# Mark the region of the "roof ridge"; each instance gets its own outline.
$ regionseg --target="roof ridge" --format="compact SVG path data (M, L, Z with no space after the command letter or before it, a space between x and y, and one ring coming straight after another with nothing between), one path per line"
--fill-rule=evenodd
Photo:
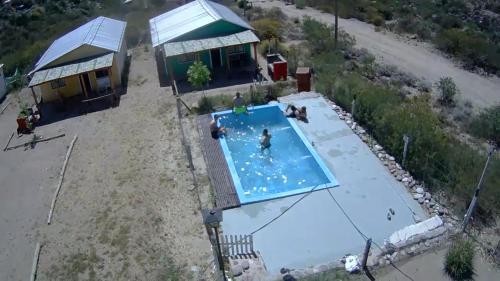
M92 30L92 29L95 26L93 25L91 29L92 31L93 33L92 39L88 42L84 42L89 45L94 45L92 44L99 31L100 28L104 22L104 17L100 16L93 21L98 22L96 21L100 20L95 30Z
M214 18L214 20L218 20L222 19L222 17L212 6L210 2L211 1L201 0L197 0L197 1L204 9L208 14Z

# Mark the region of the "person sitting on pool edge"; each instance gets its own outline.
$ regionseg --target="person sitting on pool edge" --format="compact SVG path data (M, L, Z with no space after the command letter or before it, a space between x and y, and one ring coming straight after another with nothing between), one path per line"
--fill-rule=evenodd
M235 97L233 99L233 112L236 114L247 113L247 108L245 104L245 102L243 98L239 92L237 92Z
M307 111L305 106L303 106L299 109L297 108L293 105L289 104L285 110L284 112L287 118L295 118L302 121L306 123L308 123L307 115ZM290 110L290 113L287 112Z
M267 129L264 129L262 134L260 142L261 146L261 149L266 149L270 147L271 145L270 140L272 136L269 134Z
M305 106L302 106L299 110L298 108L298 113L296 117L297 119L302 121L306 123L308 123L307 115L307 111Z
M211 119L210 125L210 129L212 138L217 139L222 136L226 134L226 129L222 126L219 127L218 124L217 124L220 117L219 115L214 115L214 117L212 121Z

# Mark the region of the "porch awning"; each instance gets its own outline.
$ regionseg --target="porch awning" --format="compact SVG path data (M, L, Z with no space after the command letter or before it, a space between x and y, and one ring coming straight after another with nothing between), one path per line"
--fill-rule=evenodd
M109 67L112 66L114 53L110 53L105 55L97 57L87 60L76 63L66 65L38 71L34 73L33 77L29 83L29 87L36 86L48 82L62 78L68 77L87 72Z
M245 31L225 36L203 39L177 42L165 43L163 47L164 49L165 57L175 56L190 53L219 48L224 47L244 44L258 42L260 41L256 35L250 30Z

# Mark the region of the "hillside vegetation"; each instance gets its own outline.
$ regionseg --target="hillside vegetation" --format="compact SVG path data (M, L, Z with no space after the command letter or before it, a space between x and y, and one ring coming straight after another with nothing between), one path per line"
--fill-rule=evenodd
M18 68L25 73L29 71L34 64L53 41L67 32L100 15L107 16L117 19L127 20L127 42L129 46L137 44L141 39L146 40L148 32L148 22L149 18L163 12L172 7L177 6L175 1L150 0L146 6L143 1L134 1L126 6L122 0L13 0L11 6L5 5L0 5L0 56L0 63L5 64L7 76L11 74Z
M451 203L457 213L463 213L468 205L486 158L485 152L477 150L463 143L446 129L446 124L432 108L432 102L428 94L422 93L416 96L403 95L401 84L375 79L375 72L385 71L383 67L377 65L370 56L353 49L354 41L348 35L341 33L339 50L335 51L332 45L332 32L330 27L307 17L303 22L302 28L309 52L301 54L300 60L306 65L315 65L315 89L323 93L350 112L352 108L352 100L356 101L355 111L351 112L355 120L371 133L385 149L401 163L404 143L403 135L411 136L405 168L416 178L424 182L426 186L436 194L443 194ZM486 222L500 213L500 189L496 188L500 185L500 160L498 156L493 158L485 178L482 196L479 200L478 216ZM479 122L485 129L478 132L490 132L482 137L493 139L498 136L498 107L484 112L482 116L476 117L473 122ZM347 59L359 56L358 60ZM319 40L326 43L323 45L318 44ZM480 125L471 125L475 128Z
M367 0L339 0L339 16L346 18L354 18L371 23L377 26L382 26L399 33L410 33L421 39L432 41L437 48L459 59L468 68L479 67L491 73L500 74L500 2L496 0L421 0L417 1L409 0L402 0L398 1L388 0L371 1ZM332 2L328 0L306 0L306 4L324 11L334 13Z

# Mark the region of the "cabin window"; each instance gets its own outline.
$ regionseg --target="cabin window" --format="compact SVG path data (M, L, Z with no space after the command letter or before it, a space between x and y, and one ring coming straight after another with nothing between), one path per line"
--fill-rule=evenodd
M227 47L227 50L229 54L242 53L244 52L244 46L242 45L234 45L236 46L231 46Z
M53 81L52 80L51 85L52 89L54 89L61 88L66 86L65 80L63 79L58 79Z
M106 70L97 70L99 71L95 71L95 74L97 79L101 78L108 77L108 71Z
M188 54L183 54L179 56L179 62L182 63L189 63L195 61L195 53L192 53Z

